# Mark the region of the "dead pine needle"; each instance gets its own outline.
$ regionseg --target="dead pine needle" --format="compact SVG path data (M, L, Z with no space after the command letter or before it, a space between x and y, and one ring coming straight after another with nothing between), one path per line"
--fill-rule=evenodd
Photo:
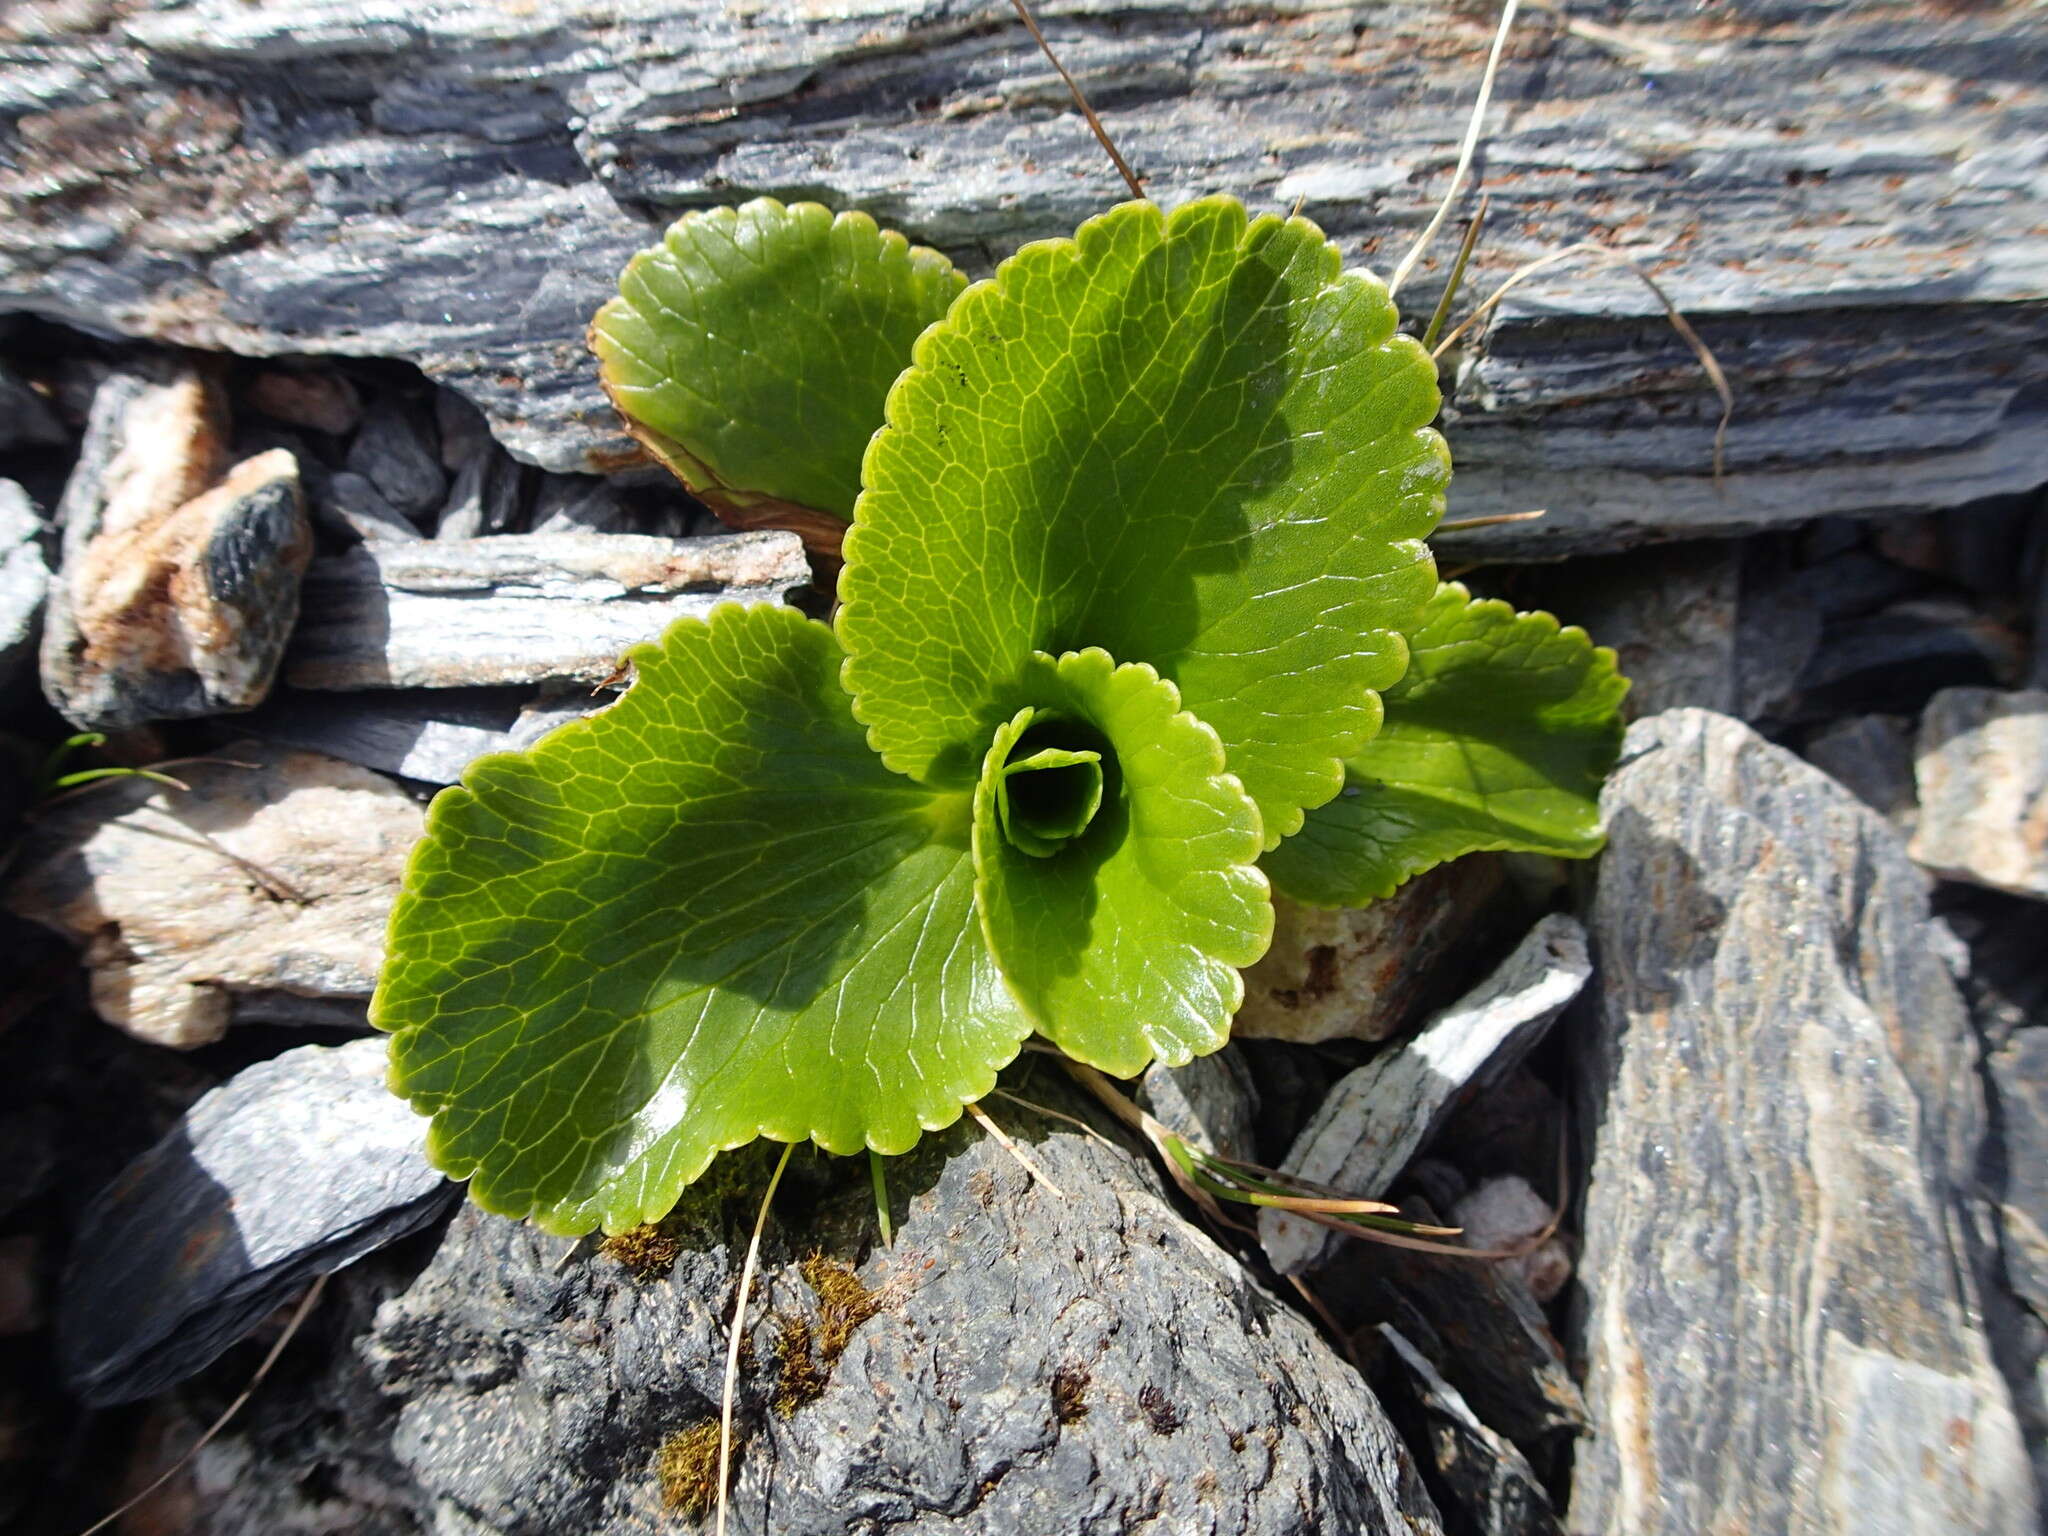
M1715 355L1662 287L1649 273L1620 252L1595 242L1581 242L1526 264L1505 278L1473 312L1437 344L1432 355L1439 359L1463 336L1497 308L1515 287L1539 273L1577 257L1624 270L1638 279L1657 300L1672 327L1693 352L1723 406L1713 440L1713 475L1717 488L1724 479L1726 437L1734 412L1734 396L1726 375Z
M255 1393L322 1296L328 1277L322 1274L306 1291L282 1332L266 1354L242 1391L201 1435L197 1441L152 1481L108 1514L82 1532L79 1536L94 1536L136 1507L187 1466L227 1425Z
M1432 243L1464 188L1483 128L1500 63L1514 23L1520 0L1506 0L1498 25L1450 184L1430 221L1396 267L1387 284L1388 297L1394 296Z
M745 1335L745 1317L765 1225L777 1187L794 1153L795 1143L786 1143L765 1190L754 1223L735 1299L722 1387L719 1423L715 1529L718 1536L725 1536L729 1501L728 1488L731 1467L733 1407L736 1394L740 1352Z
M997 1141L1033 1178L1062 1200L1066 1198L1064 1191L996 1124L978 1104L969 1103L966 1107L968 1111L991 1137Z
M1043 34L1025 0L1012 0L1013 5L1035 42L1064 82L1097 141L1106 152L1134 198L1142 200L1145 196L1141 181L1116 147L1076 81L1063 64Z

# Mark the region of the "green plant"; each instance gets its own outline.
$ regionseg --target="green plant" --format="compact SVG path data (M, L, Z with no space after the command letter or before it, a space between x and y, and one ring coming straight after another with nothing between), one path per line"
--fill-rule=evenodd
M396 912L372 1018L393 1033L394 1087L433 1115L432 1154L487 1206L568 1233L658 1219L718 1152L758 1138L898 1153L981 1097L1034 1029L1076 1059L1121 1076L1218 1048L1272 927L1271 888L1320 904L1366 901L1441 860L1486 847L1586 856L1599 845L1594 795L1618 748L1620 679L1583 633L1440 584L1426 546L1448 480L1435 370L1376 279L1347 271L1315 227L1210 197L1171 212L1133 202L1017 254L979 285L860 215L761 201L687 216L631 264L592 330L607 387L637 435L698 494L738 522L794 527L844 567L830 624L783 609L723 609L629 655L636 680L619 704L520 753L486 758L436 801Z

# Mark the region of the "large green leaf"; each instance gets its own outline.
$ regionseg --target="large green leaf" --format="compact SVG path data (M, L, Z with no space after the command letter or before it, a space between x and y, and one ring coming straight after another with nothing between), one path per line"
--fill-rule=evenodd
M1030 1027L990 961L974 912L968 795L934 793L886 770L868 748L836 678L842 655L829 629L785 609L729 607L673 626L660 644L630 653L638 681L613 709L550 735L528 753L485 757L435 803L391 924L390 958L373 1004L374 1022L393 1032L393 1087L435 1117L429 1144L439 1166L470 1179L479 1203L565 1233L659 1218L716 1152L761 1137L814 1140L830 1151L901 1151L987 1091Z
M1222 1046L1244 991L1238 968L1255 963L1270 941L1273 917L1266 880L1254 863L1263 846L1257 810L1229 772L1216 734L1181 707L1176 689L1143 663L1117 666L1105 652L1095 650L1031 658L1008 699L1018 710L996 733L975 796L974 839L978 901L991 950L1039 1028L1072 1056L1121 1076L1134 1074L1155 1058L1175 1066ZM1045 803L1039 825L1021 834L1001 801L1017 780L1070 777ZM1047 848L1046 826L1065 833L1062 847Z
M1408 629L1435 587L1434 568L1422 541L1440 514L1448 459L1429 423L1439 405L1433 364L1413 340L1395 335L1395 310L1376 279L1342 272L1338 251L1306 220L1248 219L1236 201L1212 197L1163 215L1149 203L1128 204L1082 225L1075 238L1029 245L964 294L917 346L863 467L865 487L847 538L839 623L858 714L891 767L937 785L973 783L1017 672L1031 654L1100 647L1124 663L1145 662L1178 686L1183 704L1220 735L1231 767L1260 809L1269 843L1297 828L1303 810L1338 793L1342 761L1369 740L1380 718L1375 692L1401 676Z
M1412 657L1409 673L1384 695L1386 724L1372 743L1346 764L1346 789L1336 800L1308 814L1303 830L1267 855L1263 864L1278 890L1300 901L1323 906L1356 905L1383 897L1415 874L1468 852L1506 849L1587 858L1600 849L1598 792L1619 751L1623 730L1619 707L1628 685L1616 670L1614 654L1545 613L1517 613L1503 601L1474 600L1461 584L1445 583L1410 637Z
M908 363L916 336L943 315L967 281L943 256L879 229L867 215L760 198L743 206L686 213L655 246L636 255L621 276L619 296L600 309L590 332L607 390L638 436L696 491L768 498L848 519L858 493L861 456L882 420L885 394Z

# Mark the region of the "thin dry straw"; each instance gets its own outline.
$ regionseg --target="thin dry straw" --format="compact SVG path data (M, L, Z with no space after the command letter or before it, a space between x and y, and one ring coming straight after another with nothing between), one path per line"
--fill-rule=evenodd
M1134 197L1142 200L1145 196L1140 180L1113 143L1078 84L1062 63L1043 34L1025 0L1011 0L1014 7L1035 41L1066 85L1095 137L1108 155Z
M1387 284L1389 297L1395 295L1437 234L1462 190L1481 135L1496 76L1517 11L1520 0L1508 0L1503 9L1451 183L1431 220L1395 269Z

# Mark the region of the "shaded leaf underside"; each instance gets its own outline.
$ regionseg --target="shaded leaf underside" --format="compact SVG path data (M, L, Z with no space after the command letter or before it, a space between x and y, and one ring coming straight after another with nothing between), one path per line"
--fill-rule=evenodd
M1513 850L1581 858L1600 850L1598 792L1619 751L1623 730L1619 707L1628 685L1617 672L1613 653L1544 613L1517 613L1503 601L1473 600L1462 584L1445 583L1412 636L1409 674L1383 695L1387 718L1379 735L1346 765L1345 793L1307 816L1302 832L1267 854L1262 864L1278 891L1316 906L1357 905L1389 895L1403 882L1442 862L1478 850Z
M1429 426L1438 404L1434 367L1412 340L1394 335L1395 310L1375 279L1341 272L1337 252L1304 220L1248 219L1235 200L1207 198L1164 216L1150 204L1129 204L1083 225L1074 239L1029 245L956 302L888 397L888 426L870 446L841 588L840 626L857 713L891 767L938 785L972 784L1011 683L1032 653L1102 648L1122 663L1147 663L1178 687L1183 704L1221 736L1232 769L1260 809L1269 844L1296 828L1302 810L1337 793L1342 760L1368 741L1380 718L1375 692L1401 675L1406 630L1436 585L1424 538L1438 517L1449 466Z
M988 1090L1031 1026L994 971L975 916L967 796L934 794L886 770L869 749L836 679L842 655L829 630L788 610L723 608L630 655L639 680L613 709L552 734L527 754L485 757L435 803L392 922L390 959L373 1004L374 1021L393 1032L393 1087L435 1117L429 1142L438 1165L471 1181L480 1204L558 1230L619 1229L663 1214L717 1152L758 1137L813 1139L830 1151L902 1151Z

